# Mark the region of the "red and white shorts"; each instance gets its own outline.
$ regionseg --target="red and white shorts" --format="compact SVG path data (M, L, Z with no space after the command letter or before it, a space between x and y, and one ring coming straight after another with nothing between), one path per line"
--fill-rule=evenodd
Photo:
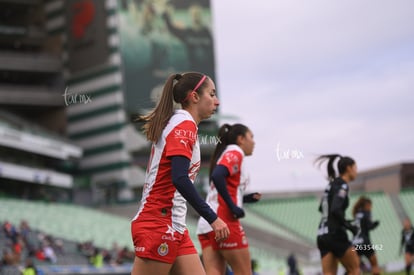
M182 234L173 230L171 226L166 224L161 225L152 223L140 222L132 222L131 229L132 236L136 257L145 258L162 262L173 264L177 256L193 254L198 254L197 250L196 250L187 230Z
M246 236L244 230L239 221L234 222L226 222L230 230L230 236L225 240L218 243L215 239L215 232L211 231L207 233L198 235L198 238L202 249L207 247L212 246L213 250L226 250L239 249L248 248L248 241Z

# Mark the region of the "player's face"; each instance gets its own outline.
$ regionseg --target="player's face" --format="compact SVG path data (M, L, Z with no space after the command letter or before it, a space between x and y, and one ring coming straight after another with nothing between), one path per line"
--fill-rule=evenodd
M252 155L254 148L255 142L253 136L253 134L249 129L245 134L244 136L240 136L238 140L238 144L242 149L246 156L248 156Z
M351 165L353 166L348 166L347 170L348 172L349 177L351 181L355 180L357 176L357 165L355 164Z
M210 118L212 114L216 111L219 105L219 101L216 95L216 91L214 82L208 78L207 77L206 83L207 81L207 85L203 88L201 95L199 95L198 108L199 117L203 120L204 119L206 119Z

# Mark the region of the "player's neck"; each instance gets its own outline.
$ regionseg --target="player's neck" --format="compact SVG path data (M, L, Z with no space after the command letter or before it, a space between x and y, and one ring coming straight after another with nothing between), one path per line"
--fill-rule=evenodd
M340 177L347 183L351 181L350 177L346 174L345 174L341 176Z
M198 114L197 109L195 108L193 108L190 106L185 109L183 110L185 110L190 113L190 114L194 120L197 126L199 124L202 119L201 118Z

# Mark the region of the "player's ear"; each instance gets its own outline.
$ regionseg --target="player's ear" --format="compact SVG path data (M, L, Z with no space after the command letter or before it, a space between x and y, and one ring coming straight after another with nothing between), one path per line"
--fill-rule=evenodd
M190 100L194 102L198 102L200 97L196 91L192 91L190 95L188 96L190 96Z
M237 136L236 142L239 146L240 145L244 144L245 137L243 135L238 135L240 136Z

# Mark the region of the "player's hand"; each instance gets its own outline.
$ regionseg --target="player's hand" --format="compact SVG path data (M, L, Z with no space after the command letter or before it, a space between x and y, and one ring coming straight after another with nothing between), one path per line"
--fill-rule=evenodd
M256 191L253 195L253 199L256 201L259 201L261 199L262 195L261 193L257 192Z
M246 195L247 198L245 199L249 202L258 202L261 198L262 194L257 192L254 193L253 193Z
M231 210L233 214L233 217L237 219L242 218L245 216L245 213L243 209L239 207L235 206L231 209Z
M211 225L215 233L215 238L217 242L223 241L223 240L227 239L230 233L230 231L227 225L223 220L218 217Z
M253 192L255 193L251 193L243 196L243 202L246 203L253 203L258 202L261 198L262 194L257 192Z
M349 230L351 231L354 236L358 233L359 229L357 226L353 225L351 221L346 221L345 223L345 227Z

